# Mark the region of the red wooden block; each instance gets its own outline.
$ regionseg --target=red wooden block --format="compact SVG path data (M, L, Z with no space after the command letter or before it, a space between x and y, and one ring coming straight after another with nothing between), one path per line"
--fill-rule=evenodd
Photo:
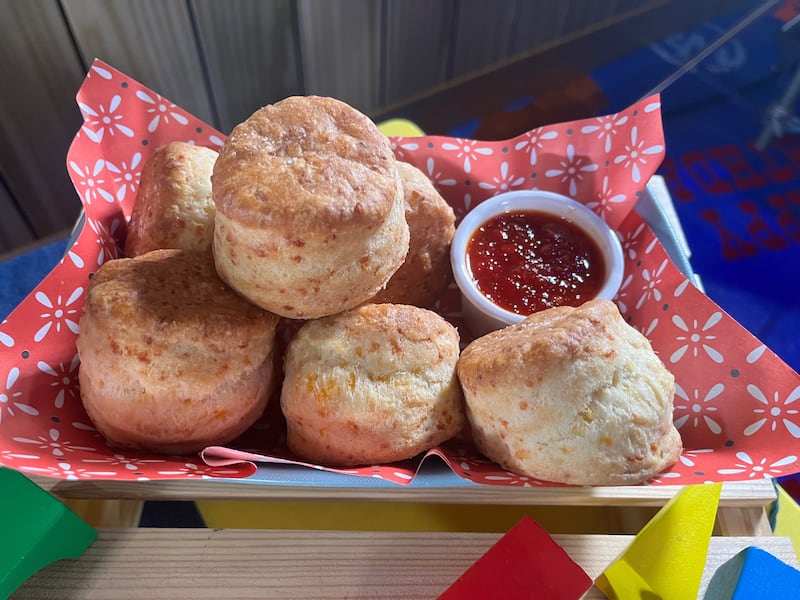
M439 600L483 600L490 598L510 600L525 599L558 600L577 600L592 586L593 581L578 564L574 562L546 531L527 515L499 540L440 596Z

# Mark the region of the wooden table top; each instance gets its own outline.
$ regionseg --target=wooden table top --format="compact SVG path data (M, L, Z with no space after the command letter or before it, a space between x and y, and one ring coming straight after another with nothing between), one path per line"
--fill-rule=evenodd
M114 600L144 598L196 599L215 598L274 598L289 599L378 598L431 599L440 594L502 535L491 533L402 533L317 531L173 529L138 529L100 530L98 538L80 558L63 560L46 567L30 579L12 596L13 600L71 598ZM585 535L557 535L553 537L594 580L629 544L633 536ZM790 539L778 537L712 537L700 597L710 577L722 563L747 546L759 546L794 567L798 563ZM598 589L592 588L584 598L604 598Z

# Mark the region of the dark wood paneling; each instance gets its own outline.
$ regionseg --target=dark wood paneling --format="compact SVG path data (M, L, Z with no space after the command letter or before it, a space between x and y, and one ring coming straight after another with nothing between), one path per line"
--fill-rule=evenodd
M387 13L386 18L387 23L385 44L384 93L381 103L392 102L437 85L446 79L449 59L455 0L388 0L386 4Z
M302 59L305 93L337 97L363 111L373 110L379 106L380 100L381 9L382 3L378 0L298 0L299 30L302 49Z
M506 57L510 46L510 38L517 10L517 0L494 0L490 3L483 0L459 0L457 5L452 64L452 68L449 77L456 77L470 73Z
M34 241L35 237L32 231L17 208L12 197L2 180L2 173L0 173L0 255Z
M603 25L553 41L541 47L495 63L491 67L466 76L454 78L421 94L384 107L370 114L376 121L397 117L412 119L428 134L447 134L452 127L501 112L511 103L544 94L553 94L568 85L577 84L589 101L562 103L556 116L537 112L536 119L520 124L516 132L506 132L502 137L508 137L544 123L589 117L603 109L591 95L602 91L593 88L588 75L594 69L614 61L676 32L683 31L716 16L752 5L748 0L709 0L699 3L693 0L653 0L636 10L607 20ZM650 87L643 76L642 94Z
M84 76L83 67L75 51L56 0L4 0L0 5L0 22L4 25L0 40L0 71L3 75L3 83L0 87L0 164L7 189L34 228L33 235L42 237L71 226L80 212L80 203L65 170L66 151L81 122L81 116L73 98ZM3 205L0 217L13 232L20 221L19 215L10 202ZM11 233L5 238L9 245L18 241ZM24 240L26 227L19 232Z
M61 0L81 54L87 65L96 57L107 62L210 124L217 125L203 71L188 5L185 0Z
M539 47L546 43L561 37L567 29L567 20L570 8L575 2L560 0L537 0L533 2L527 1L520 2L511 35L509 54L513 55Z
M297 34L292 21L293 2L289 0L228 0L224 2L217 0L192 0L196 16L202 56L206 61L213 98L218 112L221 130L226 133L260 107L288 96L303 93L298 69Z
M557 115L533 111L519 127L528 128L544 121L586 116L602 109L603 96L587 75L595 68L706 19L754 4L743 0L431 0L0 0L0 22L4 24L0 47L0 70L5 76L0 91L0 173L6 186L0 190L0 251L70 228L81 207L64 164L67 149L81 121L74 97L93 58L101 58L225 132L261 106L293 94L333 95L381 120L394 116L409 117L430 133L447 133L455 126L478 119L485 128L487 115L502 115L509 103L529 98L559 110Z

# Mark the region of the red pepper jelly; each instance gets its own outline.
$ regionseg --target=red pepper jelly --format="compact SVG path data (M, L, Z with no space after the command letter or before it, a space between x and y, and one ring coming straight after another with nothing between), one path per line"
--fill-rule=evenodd
M541 310L558 306L578 306L595 297L603 285L606 275L606 266L600 249L592 239L578 227L566 219L541 212L521 210L499 214L478 227L468 242L466 251L467 267L479 290L495 304L508 311L525 316Z

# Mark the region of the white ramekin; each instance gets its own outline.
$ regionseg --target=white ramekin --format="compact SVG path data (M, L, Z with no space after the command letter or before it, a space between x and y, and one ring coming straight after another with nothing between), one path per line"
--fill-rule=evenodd
M486 297L480 290L469 272L466 256L467 245L476 230L489 219L500 214L522 210L542 212L565 218L585 232L597 245L602 252L606 267L606 279L595 298L614 299L622 282L624 270L624 259L621 244L615 232L594 212L582 204L563 195L539 190L521 190L498 194L476 205L463 219L457 228L451 247L451 263L456 283L461 293L463 316L473 335L478 336L523 320L526 317L501 308Z

